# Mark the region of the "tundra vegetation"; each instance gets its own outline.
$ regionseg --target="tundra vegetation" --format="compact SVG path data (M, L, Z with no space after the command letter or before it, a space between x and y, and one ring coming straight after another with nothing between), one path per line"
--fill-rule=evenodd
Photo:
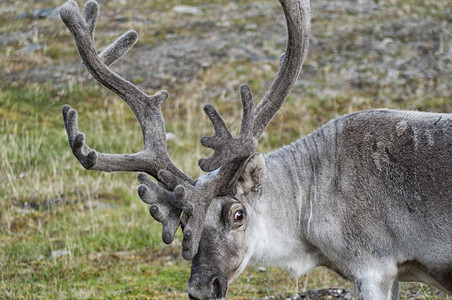
M94 148L102 152L131 153L142 146L141 134L133 115L123 102L87 77L69 33L52 10L63 3L59 1L7 1L0 2L0 65L2 77L0 84L0 235L1 298L123 298L177 298L186 296L186 283L189 276L189 264L180 257L180 234L171 246L162 245L159 224L154 222L136 194L137 180L134 174L104 174L83 171L68 149L59 107L66 103L75 107L83 117L79 125L88 137L102 137L87 141ZM194 177L201 175L195 162L210 153L199 145L199 137L210 134L211 126L201 109L206 102L219 107L228 125L239 131L241 110L237 90L241 83L248 83L258 99L268 86L278 67L278 58L285 44L284 22L277 1L185 1L193 10L175 9L179 1L106 1L101 3L102 15L97 24L96 43L104 46L118 35L133 27L141 37L129 56L114 67L120 74L152 93L163 87L171 92L171 99L165 103L164 115L171 138L168 146L169 154L178 166ZM348 112L381 107L441 112L452 112L452 25L450 1L402 1L315 1L312 5L312 36L309 54L303 68L302 77L260 141L259 150L268 152L311 132L329 120ZM269 297L284 298L304 290L335 286L350 288L349 284L325 269L317 270L297 280L277 269L247 269L228 290L229 298ZM429 287L416 284L403 284L401 299L447 299L446 295Z

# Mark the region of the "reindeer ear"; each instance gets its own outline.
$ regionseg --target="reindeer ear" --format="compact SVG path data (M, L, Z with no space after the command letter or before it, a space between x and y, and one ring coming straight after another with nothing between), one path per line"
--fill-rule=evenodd
M243 190L245 194L252 192L257 192L259 187L264 181L266 177L266 170L267 172L266 164L263 153L255 153L246 163L243 173L239 179L239 183Z

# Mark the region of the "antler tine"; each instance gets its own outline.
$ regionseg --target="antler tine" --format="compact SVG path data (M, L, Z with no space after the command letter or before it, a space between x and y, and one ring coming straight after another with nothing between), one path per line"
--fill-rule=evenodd
M161 187L149 179L147 175L143 173L139 173L138 179L141 184L138 189L138 193L143 202L150 204L150 213L155 220L162 223L163 227L162 232L162 239L166 244L170 244L173 242L175 234L180 224L180 218L182 210L179 200L180 196Z
M215 131L214 135L210 137L203 137L200 142L205 146L213 149L214 153L211 157L200 159L199 165L203 171L212 171L232 161L238 162L253 154L257 146L257 142L265 129L275 114L282 106L296 81L307 53L310 31L310 13L309 0L280 0L286 19L288 34L288 40L286 52L280 57L280 68L271 86L256 108L254 108L251 92L247 85L241 85L240 90L243 108L242 128L237 138L233 138L217 110L209 105L204 109L211 121Z
M257 140L252 135L252 131L254 118L253 113L254 108L252 94L250 88L246 85L242 85L240 88L243 111L242 123L240 132L237 138L233 138L232 135L227 127L218 111L210 105L206 105L204 108L205 113L206 113L211 121L215 131L214 136L201 138L201 143L203 146L211 148L215 150L214 154L208 158L200 159L199 164L200 168L204 171L212 171L235 159L247 157L254 152L257 146Z

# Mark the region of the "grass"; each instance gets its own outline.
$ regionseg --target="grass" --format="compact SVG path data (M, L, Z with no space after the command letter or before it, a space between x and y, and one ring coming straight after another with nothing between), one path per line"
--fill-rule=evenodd
M129 108L118 98L92 81L63 80L59 82L31 81L19 76L17 80L7 76L26 74L38 68L80 61L69 34L58 21L31 18L15 19L20 12L61 5L60 1L17 2L8 0L0 3L0 34L32 31L30 35L0 47L0 72L5 76L0 85L0 299L82 299L95 298L118 299L184 299L190 264L180 257L180 234L171 246L163 245L160 236L160 225L153 220L135 193L138 186L135 173L113 174L90 172L83 169L72 155L68 146L61 115L61 106L67 103L78 110L80 128L86 135L88 144L99 151L124 153L140 151L142 142L140 130ZM195 164L198 159L209 155L209 151L199 146L199 137L211 134L211 126L202 111L202 105L208 102L218 107L235 133L239 131L241 110L237 91L240 84L247 81L259 100L277 70L277 62L232 61L200 70L192 81L173 82L168 88L172 94L163 109L168 131L177 137L167 143L170 155L178 166L194 178L202 174ZM452 112L452 100L448 96L432 94L417 95L412 100L403 92L397 95L385 91L385 85L372 89L332 89L328 83L334 67L321 64L333 54L311 51L302 77L314 76L297 84L282 111L277 115L260 141L259 150L266 152L296 140L333 118L352 111L381 107ZM178 1L105 1L102 6L95 39L101 44L112 40L111 34L133 28L140 32L141 39L138 45L155 45L171 35L205 36L202 27L183 27L186 22L197 24L215 22L216 14L209 11L218 6L237 6L241 9L246 3L191 1L183 3L199 6L204 13L200 16L175 16L170 10ZM318 269L306 276L296 279L290 277L282 270L270 268L263 272L250 267L231 285L228 294L233 300L290 294L308 289L338 286L348 288L352 286L327 269ZM444 20L451 17L444 13L447 1L431 2L433 6L425 9L415 0L406 0L395 3L399 8L417 16L427 15ZM449 299L443 295L423 285L403 284L402 299ZM314 29L329 31L335 26L331 21L316 17ZM19 50L29 43L46 44L45 48L36 52L23 54ZM233 25L230 30L246 26L247 20L234 16L227 21ZM129 20L120 24L111 20L114 15L125 15ZM350 21L360 17L344 14L338 19L342 22ZM260 26L266 17L256 16L252 21ZM346 38L353 39L362 32L357 30ZM318 61L321 69L318 73L311 70ZM423 82L407 82L407 89ZM273 56L272 46L266 45ZM361 19L356 24L368 22Z

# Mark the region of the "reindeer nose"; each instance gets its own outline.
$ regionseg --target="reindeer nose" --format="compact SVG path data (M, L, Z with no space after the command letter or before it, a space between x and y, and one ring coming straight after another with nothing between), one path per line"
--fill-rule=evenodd
M197 300L217 299L221 299L225 298L227 289L227 279L223 276L213 276L209 277L201 274L197 276L191 276L188 283L188 294L190 299Z

